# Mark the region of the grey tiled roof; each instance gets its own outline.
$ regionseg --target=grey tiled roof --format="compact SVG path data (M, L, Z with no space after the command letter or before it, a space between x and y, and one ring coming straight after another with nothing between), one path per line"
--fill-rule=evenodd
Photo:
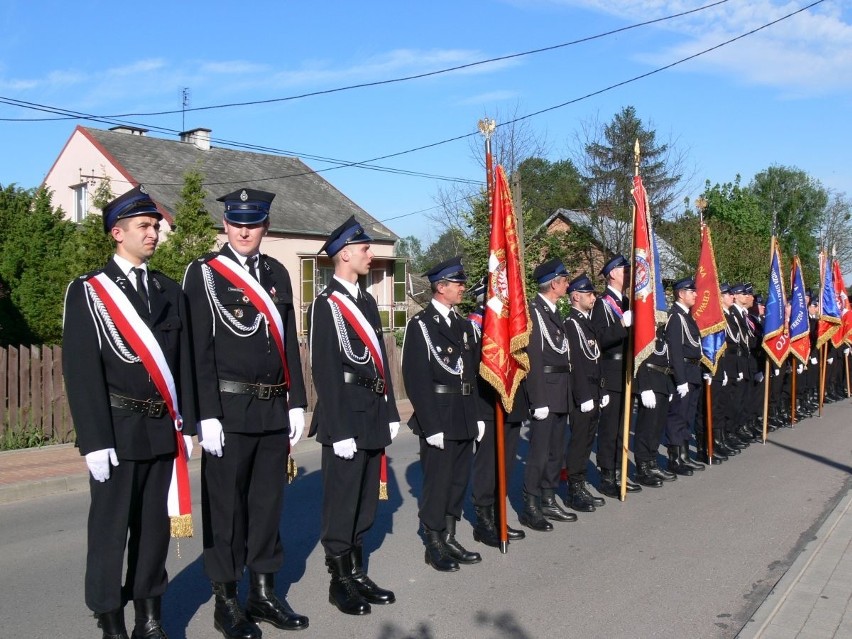
M191 143L80 126L90 136L137 181L144 184L155 201L173 213L182 187L184 171L195 166L203 173L206 192L205 207L220 228L223 206L216 198L244 186L276 193L270 212L270 231L279 233L323 237L353 214L376 241L397 241L397 236L297 158L212 147L208 151L201 150Z

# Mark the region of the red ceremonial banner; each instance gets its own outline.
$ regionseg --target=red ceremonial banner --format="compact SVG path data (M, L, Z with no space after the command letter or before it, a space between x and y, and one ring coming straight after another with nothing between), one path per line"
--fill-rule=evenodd
M528 344L531 331L531 321L526 301L524 269L520 256L517 228L510 190L502 167L498 165L495 172L492 199L492 212L489 259L489 279L482 333L482 352L480 368L480 375L496 389L507 413L512 410L515 394L521 381L528 373L530 366L528 357L524 349Z
M655 346L657 313L656 286L658 266L652 236L652 229L647 194L642 183L641 177L637 175L634 179L633 197L635 202L633 250L633 295L632 299L634 342L634 376L643 362L653 351Z

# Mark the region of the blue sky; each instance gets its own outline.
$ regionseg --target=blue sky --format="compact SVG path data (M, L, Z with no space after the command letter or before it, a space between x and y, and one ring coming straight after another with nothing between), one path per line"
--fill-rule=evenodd
M0 97L99 115L180 110L182 87L190 87L191 108L278 98L418 74L564 43L702 6L713 1L525 0L401 2L179 2L115 3L5 0L0 9ZM694 200L706 181L727 183L740 173L744 181L773 164L797 166L832 189L852 196L849 123L852 104L852 8L840 0L827 0L794 17L670 69L526 120L528 130L545 143L546 155L553 160L569 157L578 135L591 121L607 122L626 105L635 106L641 119L686 154L691 181L685 191ZM270 147L301 156L316 171L331 165L306 156L364 161L475 132L479 118L519 116L569 102L708 49L808 5L810 1L730 0L707 10L581 44L410 81L265 104L187 112L166 115L142 115L126 118L142 125L174 129L208 127L215 138ZM325 172L325 178L401 236L416 235L427 246L442 230L431 220L440 190L453 194L453 182L349 167ZM87 120L9 121L5 119L55 117L0 102L0 185L38 186L76 124L108 128ZM485 179L476 154L478 139L467 138L375 163L384 167L471 180Z

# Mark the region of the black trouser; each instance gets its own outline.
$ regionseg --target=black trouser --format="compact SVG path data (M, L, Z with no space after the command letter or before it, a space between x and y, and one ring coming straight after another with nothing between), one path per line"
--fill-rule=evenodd
M167 577L165 566L168 551L170 532L167 501L173 461L171 457L147 461L136 461L121 459L119 465L110 467L110 478L103 483L90 478L91 501L88 519L88 543L85 588L86 605L95 613L104 613L123 607L126 601L160 596L166 591ZM123 588L122 583L125 548L127 549L127 570Z
M419 518L428 529L440 531L445 529L445 516L450 515L461 519L463 503L470 475L472 460L472 439L464 440L452 440L444 439L444 449L439 449L427 443L425 437L420 437L420 458L423 471L423 482L419 512Z
M745 422L746 405L748 394L748 389L751 383L750 380L745 379L738 381L734 378L729 377L728 382L729 389L728 404L726 407L726 432L735 434L737 429Z
M597 428L599 413L599 408L595 405L594 409L586 413L581 412L579 407L575 407L570 411L569 423L571 434L565 457L565 463L569 481L584 480L589 459Z
M609 402L607 406L601 408L597 431L597 465L603 469L613 470L621 468L622 447L621 445L624 409L623 402L624 393L608 390L602 391L609 395Z
M640 399L635 426L634 445L634 457L636 463L656 460L664 428L666 424L669 400L667 394L654 391L656 402L655 408L645 408Z
M289 437L286 430L261 434L226 433L222 457L216 457L204 452L202 459L202 501L204 557L205 572L212 582L226 582L239 581L246 566L254 572L262 574L278 572L283 562L283 551L280 539L279 528L283 502L283 492L286 481L286 463L289 451Z
M363 536L373 524L378 503L382 450L357 450L352 460L343 459L335 455L331 445L323 445L322 451L323 502L321 542L327 556L337 556L348 552L354 547L362 545Z
M684 442L689 441L692 435L698 401L698 393L701 385L689 383L689 392L682 399L676 390L668 407L667 420L665 429L667 445L682 446Z
M496 476L497 458L495 435L495 422L488 419L485 423L485 433L479 444L473 460L472 497L475 506L490 506L495 503L497 492L497 480ZM504 422L504 454L506 474L506 483L508 487L515 462L517 447L520 436L520 422Z
M545 419L540 421L532 420L529 426L529 445L526 462L524 478L524 489L526 493L537 496L541 496L541 488L549 489L558 487L559 477L564 456L565 414L557 413L550 413Z

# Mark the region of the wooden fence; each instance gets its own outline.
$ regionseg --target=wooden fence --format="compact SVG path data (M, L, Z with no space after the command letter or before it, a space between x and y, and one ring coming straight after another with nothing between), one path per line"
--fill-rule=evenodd
M55 442L68 442L74 440L73 425L68 406L62 371L62 349L58 346L9 346L0 348L0 438L5 438L8 432L41 432L46 439ZM389 361L389 368L394 385L397 399L406 398L401 377L401 350L396 344L393 334L383 335ZM310 372L308 347L304 340L300 340L300 350L304 378L307 384L308 410L312 410L316 402L316 394L312 376Z

